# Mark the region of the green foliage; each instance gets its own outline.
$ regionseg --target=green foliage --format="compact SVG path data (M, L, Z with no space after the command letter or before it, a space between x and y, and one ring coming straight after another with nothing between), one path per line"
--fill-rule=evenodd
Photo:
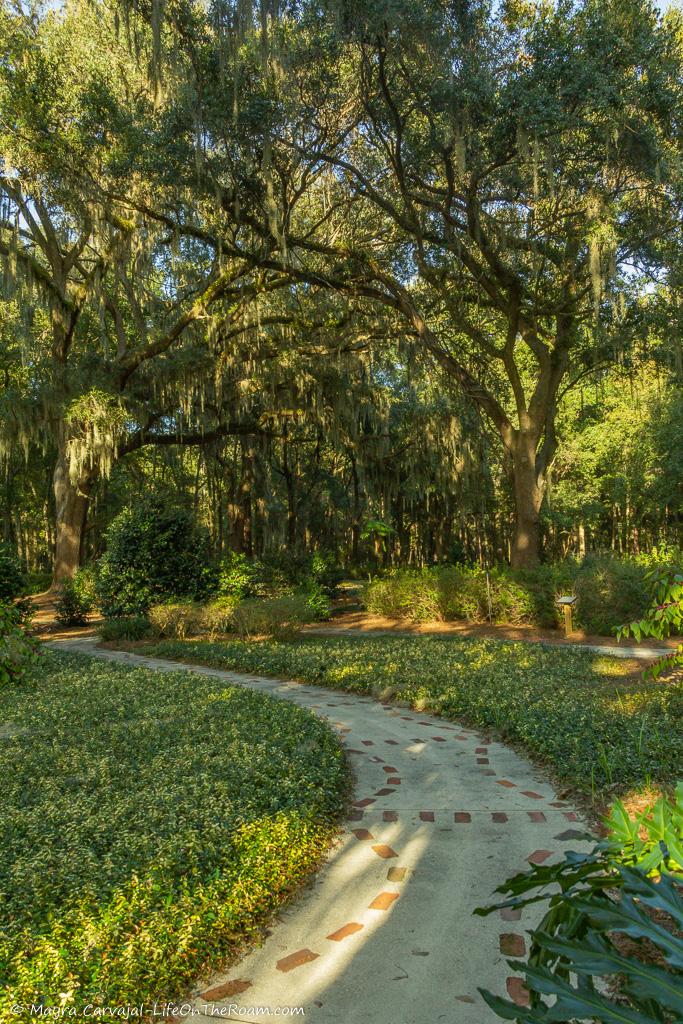
M658 569L653 571L650 577L654 596L654 601L644 618L620 627L619 636L634 636L638 642L644 637L653 637L660 640L667 639L672 633L680 636L683 631L683 573L667 569ZM683 643L672 654L663 656L645 670L644 674L646 678L657 679L662 673L683 665Z
M76 626L86 624L89 614L95 606L96 580L94 571L90 568L81 568L72 578L63 580L55 605L57 621L65 626Z
M314 578L301 592L305 595L308 610L311 616L310 621L324 621L330 618L331 608L327 588Z
M607 848L610 853L650 874L672 873L683 875L683 782L676 787L674 800L670 800L663 796L651 807L631 818L622 802L618 800L611 809L607 822L610 840Z
M202 606L194 602L170 602L154 605L149 609L147 616L151 629L163 638L185 639L202 633L202 623L201 616Z
M12 549L7 544L0 544L0 602L9 602L16 598L24 591L24 578L18 558Z
M292 638L300 631L304 624L316 621L320 614L321 605L327 600L321 592L304 593L300 592L267 599L248 599L241 602L235 607L231 617L235 632L241 637L246 639L258 636L271 637L282 640Z
M219 634L230 632L234 625L234 612L239 603L235 597L223 597L204 605L196 602L172 603L155 605L148 611L148 620L153 630L161 637L180 639L202 635L212 638Z
M289 703L187 672L157 673L78 656L46 654L31 675L29 686L0 691L0 721L12 720L17 734L0 745L0 829L4 837L0 857L0 884L4 905L0 950L0 1015L4 1020L12 1003L74 1006L166 1001L184 993L200 972L216 967L235 954L318 862L334 832L334 822L342 808L349 779L338 739L314 715Z
M214 590L217 595L223 597L233 597L239 600L245 598L257 596L263 587L263 569L262 564L255 560L249 560L245 554L230 551L220 562L217 568L217 578Z
M581 561L571 559L555 564L546 564L533 569L513 571L502 565L487 572L477 567L458 566L394 571L372 581L365 590L365 604L371 612L420 622L462 620L475 623L523 624L550 627L561 624L556 599L563 592L577 595L573 624L591 633L610 635L627 617L641 614L648 604L650 591L649 576L656 553L652 556L622 558L606 555L589 555ZM666 558L680 558L680 553L667 553Z
M161 656L187 658L219 667L304 680L357 693L377 695L389 693L410 705L455 720L465 719L476 727L493 728L541 761L549 763L557 775L587 794L605 789L623 792L652 783L671 785L683 762L683 682L664 685L620 683L623 661L600 658L586 651L488 639L392 638L375 639L305 638L294 644L253 643L160 643L151 649Z
M28 668L37 662L38 656L38 649L36 643L27 633L21 610L14 605L0 600L0 683L3 687L14 684L22 680Z
M206 537L198 527L191 513L184 509L174 507L161 498L152 498L121 512L112 523L107 532L107 549L99 564L96 584L98 603L106 618L143 613L154 603L169 597L200 597L206 588L208 579L206 552Z
M366 587L365 600L367 609L374 613L422 622L462 620L475 623L488 621L517 624L535 622L535 605L527 590L502 569L494 569L488 573L477 567L458 566L433 568L420 570L400 570L373 581Z
M36 571L27 573L25 577L25 593L29 595L33 595L41 593L45 591L49 588L53 574L46 572Z
M667 876L654 883L643 870L617 865L613 867L604 858L567 854L559 870L548 868L545 875L534 878L533 889L558 881L562 888L561 896L556 897L538 929L532 932L532 943L528 961L507 961L514 970L521 970L531 999L529 1010L479 989L489 1006L503 1019L532 1024L562 1020L574 1024L589 1019L599 1024L675 1024L683 1013L683 943L676 936L683 928L683 903L678 886ZM605 990L605 980L618 981L619 999L611 997ZM505 906L525 906L526 899L507 900ZM635 941L624 949L622 934ZM508 890L518 892L512 879ZM668 927L661 923L661 915L666 915Z
M149 621L145 616L128 616L124 617L112 618L104 620L99 629L99 635L103 641L137 641L149 637L152 631Z
M240 599L258 597L280 597L294 589L322 589L326 595L333 596L344 574L330 552L316 552L310 555L294 555L288 552L268 555L262 559L250 559L241 553L231 552L221 560L217 568L215 585L212 589L219 596L235 597Z
M511 878L496 891L509 897L504 903L474 911L482 916L505 907L520 908L547 899L550 905L538 928L533 931L527 962L507 961L512 968L523 971L531 1002L528 1011L480 989L489 1006L503 1019L528 1022L592 1020L604 1024L620 1021L641 1024L674 1024L683 1014L683 903L679 886L683 876L683 784L678 784L675 804L663 798L632 821L622 804L615 805L608 820L610 835L589 854L567 853L559 864L537 867ZM605 988L607 979L618 982L618 1000Z

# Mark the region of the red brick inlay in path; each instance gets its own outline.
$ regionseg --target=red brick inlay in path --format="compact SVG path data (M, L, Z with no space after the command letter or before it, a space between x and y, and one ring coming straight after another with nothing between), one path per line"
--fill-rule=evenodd
M552 855L552 851L539 849L535 851L527 857L527 861L532 864L541 864Z
M578 815L574 812L562 812L565 818L570 821L579 821Z
M471 815L467 812L454 812L454 821L457 823L471 823Z
M386 743L390 745L398 745L398 741L391 739L386 739L385 742Z
M384 765L382 770L388 774L392 774L397 772L398 770L397 768L385 765Z
M543 812L537 811L527 811L528 816L532 822L540 823L546 821L546 818Z
M384 764L384 760L380 757L375 755L371 759L374 763Z
M500 910L500 915L503 920L508 921L516 921L521 919L521 909L517 908L507 907Z
M439 742L446 742L445 738L438 736L434 736L433 735L432 740Z
M399 893L381 892L369 905L369 909L372 909L384 911L388 910L395 900L399 897Z
M399 777L393 776L395 777L389 777L386 782L390 785L395 785L393 786L400 785L401 781L400 777Z
M387 873L387 880L394 882L399 882L404 881L407 870L405 867L390 867Z
M482 765L488 765L490 762L488 758L486 757L479 757L476 759L476 763Z
M358 829L353 829L352 833L357 840L372 840L376 837L368 830L363 828Z
M233 996L245 991L252 985L251 981L239 979L235 979L209 989L201 993L201 998L207 1001L213 1002L228 997Z
M359 931L364 927L363 924L355 922L350 922L326 937L329 940L338 942Z
M508 821L508 817L506 813L502 812L492 812L492 818L493 822L498 823L504 823Z
M362 740L361 743L366 746L369 746L374 745L374 741L368 740Z
M378 790L375 795L378 796L383 796L388 795L396 791L391 788L385 787Z
M488 752L488 748L483 746L482 746L475 748L475 754L482 754L486 755Z
M517 977L509 977L506 982L506 986L508 994L512 1000L516 1005L526 1007L530 1005L530 998L528 990L524 985L522 979Z
M375 798L364 798L364 799L352 802L352 806L362 808L370 805L375 802Z
M383 813L383 820L386 822L396 822L398 819L398 815L396 811L389 810L385 810Z
M287 972L318 958L319 954L313 952L309 949L305 948L297 951L277 961L276 968L282 972Z
M364 816L364 812L359 809L354 809L349 813L348 818L349 821L361 821Z
M521 957L525 955L525 941L523 936L513 933L505 933L501 935L499 940L500 950L504 955L514 957Z
M435 819L433 811L420 811L419 817L422 821L429 822L434 822Z
M522 795L526 796L533 799L543 799L542 795L537 793L533 791L522 791Z
M499 779L501 780L497 780L497 784L509 788L513 788L517 785L509 780L503 779Z
M390 859L399 855L389 846L385 844L379 844L372 846L372 850L382 859Z

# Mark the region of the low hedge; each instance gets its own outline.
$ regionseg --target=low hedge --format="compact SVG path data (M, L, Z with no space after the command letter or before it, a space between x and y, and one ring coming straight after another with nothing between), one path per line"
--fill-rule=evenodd
M574 593L577 598L573 616L575 626L593 634L613 635L622 624L642 617L651 602L651 590L648 575L656 563L651 556L620 558L604 555L591 555L580 561L569 559L559 563L543 565L534 570L514 571L502 566L491 569L488 574L479 567L457 566L432 567L419 570L397 570L374 580L366 586L364 599L367 609L373 613L420 622L462 620L473 623L526 624L547 628L562 624L562 616L555 599L562 593Z
M217 667L302 680L363 694L404 701L420 710L431 711L453 720L462 718L475 727L493 729L551 766L556 775L584 793L598 795L608 786L612 795L653 784L666 788L674 785L683 763L683 682L655 684L621 679L625 663L584 651L489 639L397 638L365 639L310 638L293 644L259 643L159 643L148 650L161 657L185 659Z
M46 654L21 686L0 689L0 722L11 722L13 732L0 743L0 831L0 894L4 906L0 939L0 1019L8 1019L11 1005L43 1002L48 1006L125 1005L179 997L197 976L230 955L317 864L333 834L348 785L347 769L337 737L306 709L189 672L161 673L115 665L80 656Z

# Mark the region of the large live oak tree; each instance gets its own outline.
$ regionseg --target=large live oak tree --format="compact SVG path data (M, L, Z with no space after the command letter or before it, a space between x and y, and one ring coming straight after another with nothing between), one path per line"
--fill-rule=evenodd
M289 117L272 129L284 167L293 151L311 172L329 169L326 187L348 221L344 193L360 208L363 231L344 235L333 214L318 228L288 233L287 250L296 254L298 273L305 267L366 293L399 313L418 344L486 415L498 433L507 456L517 515L511 562L517 567L535 566L541 557L541 511L550 467L557 448L556 419L560 394L600 360L613 355L629 340L628 303L638 274L658 274L657 241L680 232L682 84L680 26L674 17L665 26L647 2L585 2L574 4L459 4L335 5L322 16L310 12L305 41L288 67L290 78L283 87ZM373 218L378 231L368 235L367 225Z

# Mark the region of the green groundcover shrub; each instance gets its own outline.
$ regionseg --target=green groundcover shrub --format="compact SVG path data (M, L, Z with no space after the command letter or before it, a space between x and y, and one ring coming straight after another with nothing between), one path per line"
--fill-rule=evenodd
M48 653L22 686L0 688L0 721L11 722L16 732L0 744L0 832L0 885L4 921L0 936L0 1020L9 1019L11 1005L42 1002L55 1006L147 1004L180 996L197 976L233 953L316 865L329 842L346 798L348 779L342 749L330 729L307 710L215 679L187 673L156 673L79 656Z
M570 559L561 563L544 565L533 570L513 571L506 567L492 568L488 574L479 567L455 566L437 567L420 570L397 570L371 582L365 589L366 608L373 613L420 622L463 620L470 623L525 624L546 628L561 624L562 618L555 599L561 594L574 594L577 598L573 616L575 626L594 634L611 635L625 622L641 618L651 601L650 575L653 565L662 560L683 560L679 553L656 555L620 559L609 555L591 555L580 561Z
M549 764L557 775L585 793L601 794L607 786L611 794L649 785L673 785L683 763L683 683L679 681L656 684L630 680L619 683L624 663L579 650L489 639L399 638L326 638L302 638L294 644L223 642L156 643L149 650L156 655L205 663L217 667L298 679L357 693L398 700L456 721L462 717L475 727L492 728L514 743L519 743L538 760Z
M199 598L207 591L209 576L206 533L198 528L190 511L172 506L164 499L153 497L121 512L113 521L106 534L106 550L98 565L96 588L98 605L105 617L118 617L145 613L152 604L173 597Z

